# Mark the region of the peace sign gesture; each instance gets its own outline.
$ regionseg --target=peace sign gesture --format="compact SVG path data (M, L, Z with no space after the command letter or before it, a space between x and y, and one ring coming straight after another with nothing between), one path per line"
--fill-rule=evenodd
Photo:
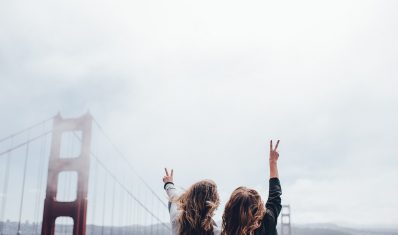
M269 160L270 162L274 162L276 163L279 157L279 154L277 150L280 140L277 140L277 142L275 148L273 148L273 143L271 139L270 144L270 153Z
M165 169L165 174L166 174L163 178L163 182L166 183L173 183L173 170L172 168L170 174L167 169L166 167Z

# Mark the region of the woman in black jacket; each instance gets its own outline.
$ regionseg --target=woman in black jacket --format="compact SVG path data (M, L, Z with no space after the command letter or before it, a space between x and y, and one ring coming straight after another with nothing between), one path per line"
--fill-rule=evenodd
M277 150L279 143L279 139L277 142L275 148L273 148L272 139L270 142L270 149L269 164L270 168L269 191L268 199L265 206L260 196L256 190L243 187L235 189L226 205L223 216L222 233L224 235L277 235L277 231L276 226L278 217L282 207L281 204L281 188L278 176L278 170L277 163L279 156Z

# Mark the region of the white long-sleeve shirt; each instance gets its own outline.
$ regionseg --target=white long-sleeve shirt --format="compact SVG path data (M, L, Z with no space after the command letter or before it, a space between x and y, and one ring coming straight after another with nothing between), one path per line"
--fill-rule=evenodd
M179 196L178 192L173 183L168 183L165 185L165 189L169 199L168 207L169 209L171 228L172 226L172 234L175 235L179 235L179 225L177 219L179 215L181 212L178 208L178 204L177 206L176 201ZM218 226L214 226L213 229L214 235L221 235L221 230Z

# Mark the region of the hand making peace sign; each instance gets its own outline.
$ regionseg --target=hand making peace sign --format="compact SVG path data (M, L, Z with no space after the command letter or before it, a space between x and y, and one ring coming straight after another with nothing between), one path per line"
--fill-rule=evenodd
M277 150L280 140L277 140L277 142L275 147L273 150L273 143L271 139L270 144L270 152L269 161L272 162L277 162L279 157L279 154Z
M173 169L171 169L170 175L169 173L167 169L168 168L165 168L165 172L166 174L163 178L163 182L166 183L173 183Z

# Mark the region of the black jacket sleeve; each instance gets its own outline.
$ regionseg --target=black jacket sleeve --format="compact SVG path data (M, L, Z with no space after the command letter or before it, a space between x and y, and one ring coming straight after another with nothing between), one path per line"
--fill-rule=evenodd
M267 212L274 220L275 224L277 223L277 219L280 213L282 208L281 201L281 194L282 194L280 182L278 178L270 178L269 183L269 195L268 199L266 203Z

